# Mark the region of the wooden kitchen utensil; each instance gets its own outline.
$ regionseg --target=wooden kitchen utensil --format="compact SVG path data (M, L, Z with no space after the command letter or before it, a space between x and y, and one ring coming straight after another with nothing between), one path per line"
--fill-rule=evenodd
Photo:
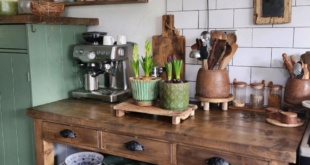
M224 48L226 45L226 40L218 40L218 41L214 50L214 58L210 65L209 66L209 70L213 70L214 66L218 63L219 60L221 55L224 53L225 53Z
M304 75L302 79L304 79L308 80L309 79L309 75L308 64L304 64L303 71L304 71Z
M212 63L214 59L214 54L216 46L218 42L218 41L216 38L213 43L211 53L208 60L208 65L209 67Z
M229 33L227 36L227 41L229 44L230 45L235 44L237 42L237 38L236 34L232 33Z
M286 68L288 71L291 77L291 78L295 78L295 76L293 70L293 66L291 62L288 58L286 53L285 53L281 56L283 57L283 61L286 67Z
M212 40L213 39L226 40L227 40L227 37L225 33L221 31L213 31L211 35Z
M310 70L310 53L308 50L305 54L301 55L301 59L300 60L304 62L306 64L308 64L308 70Z
M296 62L296 60L295 55L291 55L290 57L292 65L294 66Z
M173 31L169 28L175 28L174 25L174 15L163 15L162 18L162 35L152 37L152 44L153 50L154 62L157 62L157 65L163 67L165 66L164 63L167 62L167 57L170 55L175 55L177 59L179 59L183 60L183 63L185 63L185 37L183 36L176 36ZM181 70L181 79L184 79L185 65L183 65L182 69ZM165 73L160 76L164 79L166 79L166 75ZM168 24L168 26L165 25Z
M217 68L217 70L220 70L220 67L223 62L223 59L228 56L231 52L232 50L231 46L227 43L226 45L226 49L224 54L222 58L221 56L218 63L219 63L219 64Z
M236 44L232 44L231 47L231 52L228 56L224 57L222 62L221 63L219 67L219 70L222 70L226 68L226 67L229 63L233 57L236 52L238 48L238 45Z

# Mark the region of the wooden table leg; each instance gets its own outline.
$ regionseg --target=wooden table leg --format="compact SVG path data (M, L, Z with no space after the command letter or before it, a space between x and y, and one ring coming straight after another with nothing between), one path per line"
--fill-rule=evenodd
M54 165L54 152L53 143L42 140L42 126L43 120L41 119L34 119L35 140L36 156L36 165Z
M178 116L173 116L172 119L172 123L175 124L179 124L181 120L182 119Z
M125 111L120 110L116 110L116 115L117 117L121 117L125 115Z
M204 111L205 110L209 110L210 109L209 106L210 103L208 102L203 102Z
M222 110L226 110L224 111L228 110L228 102L223 102L222 105Z

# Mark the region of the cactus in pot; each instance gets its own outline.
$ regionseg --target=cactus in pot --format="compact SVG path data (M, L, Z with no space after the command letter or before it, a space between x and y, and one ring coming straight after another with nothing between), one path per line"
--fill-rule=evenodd
M152 70L152 69L158 64L153 62L153 57L151 54L151 43L147 40L145 44L145 49L146 55L139 60L138 55L138 50L137 45L134 46L133 53L133 58L134 60L130 62L135 74L135 78L131 77L130 80L132 89L132 93L133 97L135 100L137 105L142 106L152 106L155 102L158 96L158 84L161 79L162 78L157 78L149 76ZM146 76L140 77L139 76L139 61L144 71L145 75Z
M167 75L167 80L162 82L160 86L160 107L167 110L184 110L188 107L189 103L189 82L183 81L180 78L181 70L183 66L183 62L182 60L178 60L173 56L169 56L167 59L167 63L165 63ZM172 79L172 71L174 71L175 75L175 79Z

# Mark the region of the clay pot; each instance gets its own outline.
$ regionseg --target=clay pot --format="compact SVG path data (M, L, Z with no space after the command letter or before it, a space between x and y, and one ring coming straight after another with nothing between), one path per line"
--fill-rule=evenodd
M196 95L207 98L225 98L229 96L230 94L230 84L229 75L227 70L206 70L202 68L201 68L198 73L197 77L196 86Z
M289 78L286 83L284 95L284 102L291 104L297 105L301 105L302 101L306 100L310 100L310 80L296 79Z
M177 83L169 83L161 82L160 85L160 107L167 110L185 110L189 105L189 82Z
M160 78L151 78L148 80L138 79L140 80L135 79L131 77L130 79L132 91L133 98L135 99L137 105L142 106L151 106L156 102L153 102L157 99L158 95L159 81L162 79Z

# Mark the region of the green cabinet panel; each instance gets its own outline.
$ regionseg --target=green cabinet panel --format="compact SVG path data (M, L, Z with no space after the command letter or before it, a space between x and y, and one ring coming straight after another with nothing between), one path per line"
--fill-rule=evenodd
M0 120L0 165L35 165L35 150L34 139L33 120L26 116L26 109L30 107L48 103L70 97L70 91L82 87L79 78L80 70L73 58L73 46L79 43L83 43L82 33L86 31L86 25L50 25L26 24L22 25L0 25ZM37 30L33 32L32 28Z
M27 36L26 29L26 25L0 25L0 49L6 48L11 49L28 49L27 42Z
M29 136L29 133L33 132L33 124L30 119L26 118L25 113L25 107L31 106L30 89L30 85L28 81L28 73L29 69L28 60L28 55L26 54L0 53L0 78L1 76L0 85L1 101L0 99L1 111L0 119L1 123L1 132L2 138L0 138L0 141L4 142L0 149L0 161L3 161L3 164L8 165L19 165L22 161L24 165L33 165L33 151L30 149L34 147L32 140L32 136Z
M79 78L79 68L73 58L73 46L78 43L83 43L82 33L86 31L86 26L68 25L32 25L36 29L35 33L31 31L31 25L27 25L28 40L29 46L30 65L31 75L32 97L32 105L34 106L43 104L63 99L68 98L71 91L80 87ZM38 42L41 45L38 47Z

